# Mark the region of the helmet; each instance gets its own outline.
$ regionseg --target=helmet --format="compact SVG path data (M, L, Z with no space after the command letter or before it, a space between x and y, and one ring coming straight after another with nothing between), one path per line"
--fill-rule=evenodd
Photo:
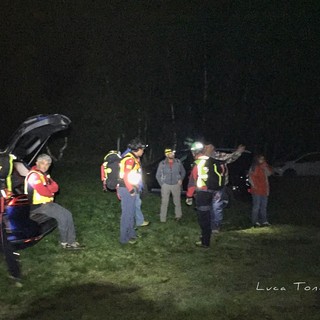
M145 149L148 145L143 144L138 138L134 138L136 139L131 140L129 144L128 143L128 148L129 148L133 151L137 151L139 149Z
M193 154L198 154L202 152L203 152L205 147L204 146L201 142L194 142L191 146L191 150Z

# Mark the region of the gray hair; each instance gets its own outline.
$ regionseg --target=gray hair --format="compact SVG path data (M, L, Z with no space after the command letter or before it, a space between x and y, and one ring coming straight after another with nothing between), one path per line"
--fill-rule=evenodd
M36 161L46 161L51 164L52 163L52 159L49 155L45 154L41 154L38 156Z

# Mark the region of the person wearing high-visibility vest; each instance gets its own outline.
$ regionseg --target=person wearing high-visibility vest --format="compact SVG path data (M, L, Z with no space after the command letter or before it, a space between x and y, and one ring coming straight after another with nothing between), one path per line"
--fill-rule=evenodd
M135 215L137 199L139 195L139 186L141 185L142 177L140 158L143 154L146 147L139 139L133 139L128 145L131 151L127 153L121 161L120 160L119 186L117 190L118 196L121 201L121 207L120 238L119 240L122 245L127 243L134 244L138 238L134 227L135 225Z
M144 215L141 208L142 202L140 194L143 192L143 187L144 189L142 178L141 180L138 187L135 206L135 226L138 227L142 227L149 226L151 221L145 220ZM130 148L127 148L121 155L122 158L126 156L128 153L132 151Z
M205 155L214 159L220 162L220 166L222 166L224 171L224 185L222 189L216 190L214 198L212 204L211 217L211 221L212 233L219 233L222 224L223 218L223 210L225 206L225 202L224 202L226 191L227 186L229 178L228 177L228 169L227 164L231 163L237 160L242 154L245 150L245 146L241 144L238 147L234 152L230 153L218 152L212 144L205 144Z
M28 196L30 204L30 216L37 213L41 213L57 220L59 233L60 233L60 241L62 248L67 249L76 250L84 248L76 240L76 236L73 218L71 212L60 205L54 202L54 197L59 188L58 184L51 178L48 172L50 165L51 167L52 160L50 156L46 154L42 154L37 157L36 165L31 168L25 179L25 192Z
M211 219L212 203L216 197L225 185L225 174L223 162L221 162L205 155L205 146L200 142L194 142L190 148L195 160L189 179L188 188L186 196L186 205L192 205L193 200L193 196L195 193L196 206L198 217L198 222L200 226L202 234L201 235L201 240L196 242L196 246L205 248L209 248L212 230L211 225Z
M18 254L15 253L13 248L10 242L7 238L6 226L3 217L5 213L5 199L10 197L12 193L12 180L11 182L13 167L14 169L14 162L17 158L11 154L2 154L0 157L0 202L1 200L0 209L0 250L3 254L7 265L8 271L10 275L9 277L14 280L17 287L21 287L22 285L20 281L21 275L21 271L20 264L18 260Z

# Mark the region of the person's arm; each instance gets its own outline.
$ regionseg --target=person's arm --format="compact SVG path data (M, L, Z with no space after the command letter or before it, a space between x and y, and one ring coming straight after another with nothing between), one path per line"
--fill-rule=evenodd
M181 181L183 181L185 177L186 173L185 169L181 161L180 162L180 169Z
M196 189L196 184L198 173L198 169L196 165L195 164L190 174L188 185L188 187L186 195L187 198L192 198Z
M42 182L40 177L39 174L34 172L33 174L32 172L28 178L28 184L32 186L40 195L48 197L52 197L59 190L58 185L54 180L49 177L50 178L47 178L45 183Z
M23 177L26 177L29 171L29 167L28 169L27 166L23 163L19 161L16 161L12 164L14 164L14 168L19 175Z
M162 161L161 161L158 166L156 174L156 179L158 182L161 187L163 183L162 178L163 170L163 166Z
M193 204L193 198L192 198L195 192L196 188L196 184L198 173L198 169L196 165L195 165L192 170L190 174L189 180L188 187L186 195L186 203L189 207L190 206Z
M242 154L245 150L245 146L243 145L239 145L237 149L237 150L232 153L215 152L213 158L221 161L225 161L226 164L228 164L236 161Z
M264 169L267 176L269 176L273 174L273 169L266 161L265 164Z
M134 168L135 163L134 159L130 157L130 158L127 159L124 164L124 173L123 180L127 189L129 192L129 193L133 194L136 192L135 187L131 182L129 178L130 173L131 173L133 168Z

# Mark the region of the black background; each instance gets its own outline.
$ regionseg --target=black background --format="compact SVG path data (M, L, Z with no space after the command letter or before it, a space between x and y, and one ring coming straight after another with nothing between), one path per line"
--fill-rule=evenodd
M1 147L4 147L9 137L22 121L29 116L42 113L63 113L71 118L72 124L69 146L76 154L80 149L103 155L108 149L116 147L117 138L121 138L121 149L135 136L139 136L149 144L149 157L159 155L166 146L173 145L182 149L186 138L196 139L205 138L219 147L234 147L243 142L252 151L264 151L272 161L289 154L320 150L319 133L319 1L160 1L101 1L1 1L1 89L0 96L1 118Z

